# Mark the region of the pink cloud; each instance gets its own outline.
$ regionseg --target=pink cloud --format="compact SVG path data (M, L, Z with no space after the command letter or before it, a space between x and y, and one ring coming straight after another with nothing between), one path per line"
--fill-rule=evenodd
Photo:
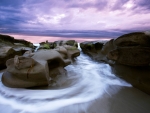
M90 41L103 40L110 40L110 38L91 38L93 37L89 38L85 39L87 38L71 38L59 37L45 36L33 36L23 35L9 34L5 34L13 37L16 39L23 39L29 41L33 43L37 43L44 42L47 40L50 42L52 42L60 40L76 40L78 42Z

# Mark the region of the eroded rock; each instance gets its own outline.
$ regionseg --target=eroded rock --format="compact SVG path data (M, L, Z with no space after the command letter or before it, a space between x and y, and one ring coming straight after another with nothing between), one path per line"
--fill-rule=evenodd
M108 53L107 58L108 56L108 59L116 61L118 63L131 66L149 66L150 64L150 48L146 47L120 47L115 50L112 50L112 51Z
M7 35L1 35L0 33L0 70L6 68L6 64L5 66L7 60L14 57L16 55L21 55L25 53L25 52L30 50L32 51L33 44L27 41L23 40L13 39L15 38Z
M60 46L55 49L47 50L40 50L36 52L33 55L31 52L27 52L22 56L15 56L15 58L9 59L6 64L7 64L7 69L2 76L2 83L7 86L10 87L16 87L24 88L40 86L50 86L54 84L59 85L63 83L65 81L61 78L63 77L66 77L66 70L63 68L66 66L70 64L71 64L73 58L77 57L80 53L78 49L77 48L73 50L73 48L70 52L70 50L72 46L68 46L62 47L64 46ZM32 54L33 56L30 55Z
M131 33L123 35L119 37L114 41L115 45L121 47L136 46L150 47L150 35L147 34L143 32L133 32L135 33Z
M108 52L114 49L115 49L116 46L114 44L114 39L111 40L105 43L100 41L99 43L99 41L95 41L85 42L81 43L80 46L83 52L88 55L93 59L97 61L109 62L106 56Z

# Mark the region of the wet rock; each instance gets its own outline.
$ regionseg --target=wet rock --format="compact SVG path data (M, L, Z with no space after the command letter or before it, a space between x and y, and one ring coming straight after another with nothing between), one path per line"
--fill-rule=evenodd
M1 35L0 33L0 61L1 59L0 64L0 70L6 68L6 64L5 66L7 60L14 57L16 55L21 55L25 53L25 52L30 50L33 51L32 46L33 48L33 44L27 41L23 40L13 39L15 38L7 35Z
M19 43L20 46L21 45L25 45L25 47L28 47L33 48L33 44L31 42L21 39L16 39L13 37L6 35L4 35L0 34L0 43L3 44L4 47L4 45L11 46L15 47L15 43L17 47Z
M111 51L111 52L108 53L107 57L108 59L116 61L118 63L131 66L149 66L150 64L150 48L146 47L120 47L116 49Z
M150 67L148 66L136 67L119 64L116 64L111 67L112 69L112 71L114 74L122 79L123 79L128 82L134 87L150 95L150 75L149 77L150 73Z
M96 41L89 41L91 42L86 42L80 43L80 46L83 52L90 55L93 53L97 53L98 51L102 49L104 43Z
M150 35L147 34L143 32L133 32L135 33L131 33L123 35L119 37L114 41L115 45L121 47L136 46L150 47Z
M58 40L60 41L55 41L54 43L55 47L60 46L68 45L71 46L78 48L78 45L76 41L74 40L65 40L67 41L63 40Z
M88 55L93 59L97 61L98 61L102 62L100 61L107 62L108 62L108 59L106 57L107 53L110 53L108 52L116 48L115 47L115 46L113 42L115 40L113 39L105 43L100 41L96 41L84 42L80 44L80 46L83 52Z
M76 49L72 50L71 47L73 46L69 46L63 47L64 46L60 46L55 49L47 50L40 50L31 55L33 55L34 56L29 56L32 54L29 51L24 54L24 56L14 56L16 57L8 60L7 61L7 69L2 76L2 83L8 87L23 88L33 87L42 86L50 86L54 84L59 85L63 83L65 81L60 80L60 78L65 77L66 77L66 70L63 68L68 65L72 62L72 58L74 58L78 56L80 52Z
M78 48L78 45L76 41L74 40L66 40L68 41L61 40L57 40L59 41L51 42L47 42L49 41L43 42L42 43L41 41L40 46L38 50L43 49L53 49L58 47L61 46L67 45L72 46Z
M15 51L12 47L8 46L4 47L1 47L0 50L0 69L2 69L6 68L6 64L5 66L7 60L14 57L16 55L22 55L21 51Z

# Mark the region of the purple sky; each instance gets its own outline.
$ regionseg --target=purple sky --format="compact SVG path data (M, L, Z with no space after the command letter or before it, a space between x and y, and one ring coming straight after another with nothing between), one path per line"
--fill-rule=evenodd
M116 38L121 35L127 33L137 31L145 31L150 30L150 0L0 0L0 33L5 34L10 34L19 38L23 38L23 36L27 38L34 38L31 36L38 36L38 38L43 37L53 37L53 39L56 37L63 37L67 39L72 38L85 39L89 39L94 38L92 39L105 38Z

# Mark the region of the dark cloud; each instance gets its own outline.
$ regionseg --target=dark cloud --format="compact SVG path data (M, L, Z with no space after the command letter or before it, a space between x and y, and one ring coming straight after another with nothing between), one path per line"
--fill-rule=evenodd
M71 0L58 0L60 1L54 0L0 0L0 32L3 33L13 33L34 35L49 36L70 37L109 37L114 38L119 36L123 34L123 33L127 33L131 31L138 30L138 31L145 30L150 28L150 27L145 25L148 20L144 22L145 27L144 25L143 27L143 23L139 23L141 27L138 27L133 30L125 31L120 31L120 29L110 28L114 30L115 31L107 31L107 28L105 31L99 30L91 30L96 28L95 27L98 19L94 19L99 17L100 19L101 15L97 15L93 18L91 14L89 17L86 9L90 9L92 8L96 10L95 13L96 14L98 13L96 11L102 12L103 10L105 14L105 9L108 8L112 11L119 10L120 10L120 15L118 16L125 16L122 14L123 6L123 5L127 3L129 0L117 0L113 3L111 3L115 0L110 1L108 0L95 0L91 1ZM141 8L144 8L144 12L145 11L149 12L150 6L150 0L133 0L136 5L136 6L132 9L137 11L132 11L132 12L136 13L140 12ZM42 21L50 21L57 13L64 14L65 14L65 17L60 19L58 23L58 25L54 25L50 23L43 23L46 25L43 25ZM75 28L73 27L79 28L85 25L85 29L88 24L93 22L93 25L88 25L93 27L89 27L90 31L84 30L84 29L80 31L71 31ZM85 17L77 18L78 14L74 14L74 9L82 10L84 11L79 13L86 13ZM110 22L106 23L108 22L100 22L99 26L105 27L106 26L112 23ZM54 28L65 29L63 28L68 27L69 31L67 30L65 31L63 30L61 31ZM125 19L121 21L131 21L126 18ZM59 17L55 17L54 20L55 20L59 19ZM108 18L110 19L106 19L111 21L111 17ZM41 17L41 21L37 20ZM133 13L129 16L135 15ZM53 30L46 30L48 29L55 29ZM44 17L45 14L48 17ZM101 28L99 27L96 29ZM112 4L114 5L109 5ZM88 17L90 18L85 18ZM104 20L105 21L105 17Z
M31 29L30 30L24 29L8 29L1 31L4 33L17 33L25 35L41 36L49 36L58 37L73 38L116 38L124 34L132 32L128 30L122 30L124 31L116 29L116 31L106 31L90 30L79 30L81 31L75 30L47 30L43 31L37 30L38 31ZM131 31L134 32L134 30Z
M14 1L10 0L0 0L0 8L3 7L13 7L14 9L17 8L22 7L22 6L26 0L12 0Z
M76 8L85 9L94 8L98 10L100 10L104 9L107 5L108 2L105 0L99 0L101 1L97 0L94 2L88 2L90 1L86 2L82 2L84 3L80 2L81 3L76 2L70 2L67 6L67 7L72 8Z
M123 8L122 6L128 2L130 0L117 0L111 8L111 10L119 10Z
M136 0L135 3L136 3L138 7L144 7L148 9L150 9L150 0Z

